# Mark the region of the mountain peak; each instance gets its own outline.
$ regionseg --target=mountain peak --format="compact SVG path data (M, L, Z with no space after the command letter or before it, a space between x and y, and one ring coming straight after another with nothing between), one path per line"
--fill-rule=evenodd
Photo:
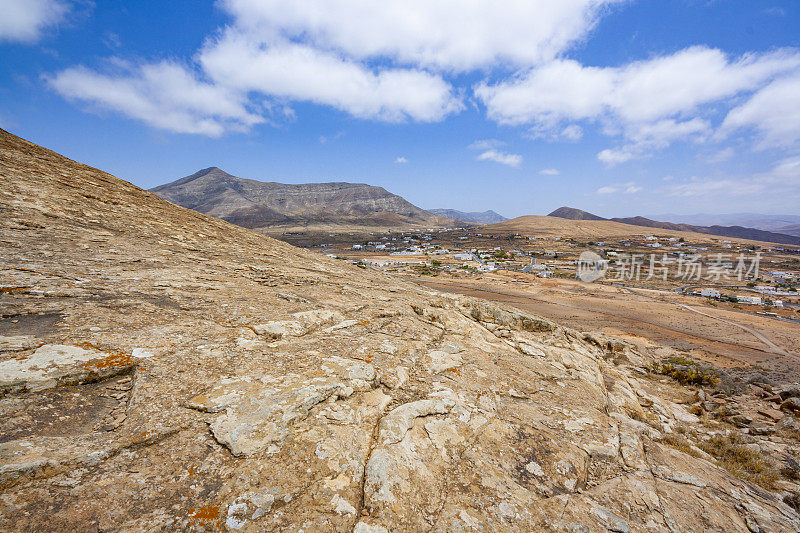
M381 187L364 184L341 182L290 184L267 182L241 178L229 174L217 167L207 167L193 174L149 190L176 204L238 224L251 229L290 224L305 226L316 224L338 224L343 226L364 225L395 227L408 226L439 226L447 223Z
M548 214L547 216L555 217L573 220L586 220L601 221L606 219L585 211L579 209L563 206Z

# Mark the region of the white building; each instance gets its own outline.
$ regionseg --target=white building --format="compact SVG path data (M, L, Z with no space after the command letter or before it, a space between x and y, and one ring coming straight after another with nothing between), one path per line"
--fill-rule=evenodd
M762 305L763 301L762 299L758 297L744 296L737 296L737 301L741 303L745 303L755 305Z
M715 298L719 298L721 294L720 293L720 292L714 289L707 288L705 289L701 289L700 293L702 297Z

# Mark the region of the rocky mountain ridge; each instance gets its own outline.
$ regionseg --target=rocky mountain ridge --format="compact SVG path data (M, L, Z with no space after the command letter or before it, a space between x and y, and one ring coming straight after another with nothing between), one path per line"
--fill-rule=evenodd
M678 441L728 435L734 426L704 420L690 411L703 406L694 393L649 370L655 359L672 353L669 348L631 344L598 333L574 331L540 318L478 300L429 292L382 273L300 250L238 226L177 206L103 172L65 158L0 130L0 271L2 275L0 339L0 530L352 531L362 533L397 531L798 531L800 519L788 496L793 483L767 489L732 474L719 460ZM773 431L773 436L751 437L771 457L791 453L798 443ZM701 399L715 405L715 395Z
M438 217L379 187L362 184L340 182L296 184L257 181L235 177L216 167L210 167L170 183L153 188L151 192L174 203L230 222L248 228L257 230L273 226L302 225L383 226L389 227L406 226L430 226L453 225L452 221Z

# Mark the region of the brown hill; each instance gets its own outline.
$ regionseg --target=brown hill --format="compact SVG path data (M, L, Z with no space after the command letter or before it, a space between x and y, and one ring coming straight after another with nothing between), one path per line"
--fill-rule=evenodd
M563 206L548 214L547 216L562 218L572 220L592 220L597 221L606 220L606 219L582 210Z
M655 232L643 226L638 226L607 220L572 220L549 216L528 215L512 219L508 221L483 227L482 230L488 233L498 233L502 234L515 233L548 237L554 237L573 238L581 240L601 240L605 238L614 238L649 235ZM657 234L690 238L698 242L711 242L710 235L673 230L659 230Z
M287 184L238 178L214 166L150 190L154 193L176 204L252 229L261 230L274 227L333 226L412 227L453 225L454 221L434 215L415 206L404 199L381 188L369 185L339 182L327 183Z
M632 531L748 530L799 531L800 517L773 491L734 477L685 443L711 438L708 428L671 399L691 395L677 385L648 377L652 356L623 341L564 328L543 319L481 301L426 292L378 272L305 252L243 228L177 206L99 170L72 161L0 130L0 310L0 531L277 531L296 530L350 532L454 530L537 531L549 530ZM789 429L778 438L747 435L761 449L788 456L797 445Z
M700 226L656 221L641 216L633 217L606 219L581 210L567 207L561 207L546 216L571 220L602 221L611 221L630 225L671 231L697 233L746 240L793 245L800 245L800 237L789 234L784 234L752 228L737 226Z
M708 234L723 237L792 245L800 245L800 237L752 228L737 226L698 226L686 224L678 224L651 220L644 217L632 217L630 218L614 218L610 220L632 225L655 228Z

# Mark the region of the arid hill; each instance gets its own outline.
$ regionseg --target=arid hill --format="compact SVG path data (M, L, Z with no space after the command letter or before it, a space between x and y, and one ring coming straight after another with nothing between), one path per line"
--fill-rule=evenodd
M612 238L641 236L653 234L690 238L698 242L709 242L712 237L706 234L692 233L680 231L659 229L655 231L651 228L626 224L605 220L575 220L549 216L528 215L512 219L501 223L484 226L481 230L487 233L504 234L516 233L535 236L573 238L586 241L591 240L601 240L605 238Z
M693 396L672 381L648 374L655 353L597 333L583 333L488 302L424 291L381 273L299 250L256 233L170 203L113 176L65 158L0 130L0 276L0 530L35 531L353 531L359 533L398 531L800 531L800 517L777 488L761 488L770 480L737 478L709 455L681 443L725 432L703 422L675 399ZM786 455L793 444L752 437Z
M399 196L390 193L383 188L362 184L336 182L332 183L287 184L238 178L212 166L173 182L151 189L153 193L176 204L255 230L277 227L337 226L398 227L441 226L454 225L453 221L434 215L415 206Z
M752 228L739 226L722 226L718 225L702 226L655 221L641 216L605 219L587 212L572 208L562 207L546 216L574 220L611 221L636 226L666 230L684 232L699 233L724 237L756 241L795 245L800 245L800 238L791 234L784 234Z
M547 216L573 220L591 220L595 221L606 220L606 219L585 211L579 209L563 206L548 214Z

